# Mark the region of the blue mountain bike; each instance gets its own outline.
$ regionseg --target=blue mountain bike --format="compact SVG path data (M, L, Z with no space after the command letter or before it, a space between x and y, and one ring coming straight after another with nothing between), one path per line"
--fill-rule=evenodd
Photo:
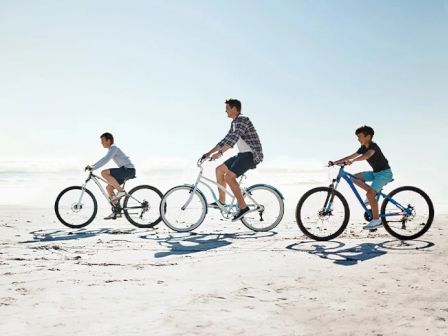
M372 218L372 212L363 201L353 182L354 179L368 186L364 181L344 170L345 164L337 164L340 168L338 174L329 187L318 187L310 190L303 195L296 206L296 220L301 231L307 236L314 240L323 241L334 239L344 231L348 224L350 215L350 211L347 201L337 188L341 179L346 181L350 187L364 210L364 219L369 222ZM412 186L403 186L392 191L386 195L381 191L376 194L377 201L383 199L380 209L380 218L384 227L389 234L401 240L410 240L418 238L428 231L432 223L434 215L434 210L432 202L428 195L420 189Z

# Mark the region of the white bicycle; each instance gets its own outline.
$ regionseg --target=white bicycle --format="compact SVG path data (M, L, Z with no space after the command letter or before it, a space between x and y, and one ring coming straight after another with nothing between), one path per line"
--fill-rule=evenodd
M142 228L152 228L161 221L160 214L158 210L161 199L163 195L157 188L149 185L142 185L135 187L128 192L117 204L113 204L100 182L109 183L105 180L90 171L88 177L82 186L72 186L65 189L57 196L54 207L56 215L59 221L66 226L72 228L81 228L86 226L94 220L98 209L97 201L94 195L87 187L88 182L92 180L97 186L115 214L120 217L123 212L128 221L135 226ZM121 186L125 188L125 182ZM123 205L120 204L123 199Z
M214 200L218 206L222 216L227 219L232 218L238 211L238 207L235 196L231 193L223 186L208 178L203 176L203 167L204 159L200 159L197 164L200 170L196 182L192 185L182 185L174 187L168 191L164 195L160 204L160 211L161 217L165 224L171 229L178 232L186 232L194 230L202 224L208 211L208 204L205 195L198 187L199 183L205 185L210 191ZM275 187L264 184L258 184L245 188L241 188L245 200L250 210L241 220L245 226L251 230L258 232L262 232L272 230L279 224L283 217L284 213L284 197ZM212 188L208 183L215 185L232 198L230 204L221 205ZM239 180L240 186L245 176L243 174Z

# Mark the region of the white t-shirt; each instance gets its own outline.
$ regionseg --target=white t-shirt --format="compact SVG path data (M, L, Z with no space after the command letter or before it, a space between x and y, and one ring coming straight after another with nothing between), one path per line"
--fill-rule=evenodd
M240 153L251 152L253 152L252 151L249 145L241 138L239 138L237 142L237 146L238 148Z
M240 153L252 152L252 151L249 145L240 137L237 142L237 146ZM235 131L235 124L233 124L233 131Z

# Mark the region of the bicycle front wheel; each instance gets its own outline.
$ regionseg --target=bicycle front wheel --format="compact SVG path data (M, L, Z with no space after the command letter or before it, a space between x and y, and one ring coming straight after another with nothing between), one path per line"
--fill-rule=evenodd
M296 210L296 220L301 231L310 238L319 241L325 241L333 239L340 235L345 229L348 223L350 214L348 204L344 197L338 191L328 187L319 187L310 190L303 195L299 201Z
M396 189L389 193L388 197L384 199L381 208L381 216L383 224L387 232L396 238L402 240L410 240L418 238L428 231L432 223L434 216L434 210L432 202L428 195L420 189L412 186L405 186Z
M171 229L178 232L189 232L199 227L204 220L207 212L207 205L205 197L197 189L195 190L190 186L178 186L169 190L164 196L160 204L160 212L162 219L167 226Z
M66 226L72 228L81 228L86 226L94 220L97 212L97 202L93 194L87 189L77 186L73 186L65 189L57 196L54 207L56 215L59 221Z
M283 198L279 192L272 187L263 185L250 187L246 190L245 197L246 204L250 208L251 212L244 216L241 220L244 225L251 230L258 232L265 232L274 229L282 220L284 213L284 205Z
M128 195L124 198L123 207L124 214L128 221L135 226L141 228L151 228L158 224L161 220L160 211L159 213L160 204L163 194L157 188L147 185L142 185L136 187L129 191Z

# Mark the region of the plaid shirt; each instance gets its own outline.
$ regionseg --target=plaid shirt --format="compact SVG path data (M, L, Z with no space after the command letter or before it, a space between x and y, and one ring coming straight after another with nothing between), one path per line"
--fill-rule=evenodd
M230 129L228 133L223 140L221 140L217 145L221 147L225 145L234 146L240 138L246 142L251 149L253 155L254 161L256 165L262 161L263 159L262 145L261 145L259 137L252 123L249 118L245 116L240 115L232 121Z

